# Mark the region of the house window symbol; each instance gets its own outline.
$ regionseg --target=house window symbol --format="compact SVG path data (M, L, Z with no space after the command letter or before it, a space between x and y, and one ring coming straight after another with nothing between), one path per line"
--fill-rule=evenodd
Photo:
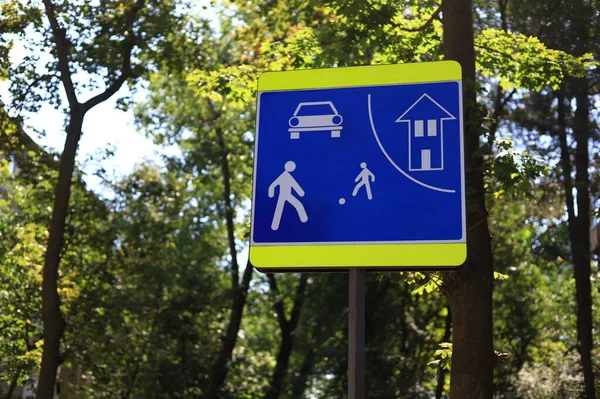
M408 147L409 171L439 171L444 169L444 150L443 129L444 121L457 119L428 95L424 93L420 98L409 107L396 121L405 123L408 127Z

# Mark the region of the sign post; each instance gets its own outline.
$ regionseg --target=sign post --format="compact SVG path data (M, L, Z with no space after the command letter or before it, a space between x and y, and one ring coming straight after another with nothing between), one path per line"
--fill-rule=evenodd
M351 268L349 274L349 312L348 341L349 345L348 352L348 399L365 399L365 290L365 270L361 268Z
M260 77L258 85L251 234L249 257L260 272L280 272L350 270L349 299L349 398L364 398L364 342L365 270L406 270L411 269L452 270L466 261L466 227L461 66L453 60L425 63L268 72Z

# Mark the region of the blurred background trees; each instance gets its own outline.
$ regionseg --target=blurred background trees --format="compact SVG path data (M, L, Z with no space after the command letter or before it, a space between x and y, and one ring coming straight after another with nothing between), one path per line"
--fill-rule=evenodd
M442 60L444 14L435 1L233 1L203 6L174 1L146 7L131 30L118 31L130 22L125 15L138 3L127 1L101 1L90 6L77 2L53 2L69 48L67 56L77 98L88 98L119 80L124 51L134 36L127 82L136 95L121 98L120 107L135 116L136 127L161 148L160 162L141 162L131 174L118 177L98 172L103 181L102 190L88 188L87 163L75 164L56 283L65 330L60 342L55 394L60 398L340 398L345 396L347 361L347 276L343 274L259 274L247 262L256 80L263 71ZM545 2L501 0L472 3L476 80L472 89L477 102L476 129L493 258L493 398L594 398L599 389L600 341L593 328L600 322L597 258L590 253L590 231L597 222L600 203L598 104L598 23L600 3L590 0ZM0 110L0 389L6 399L32 392L39 374L45 330L42 319L42 276L62 155L35 145L25 117L47 103L69 114L72 107L58 63L60 55L45 9L36 2L10 0L0 4L0 76L11 89ZM444 398L449 396L453 324L448 297L450 276L444 273L391 272L367 274L366 333L368 398ZM27 55L20 63L9 57L12 44L29 42Z

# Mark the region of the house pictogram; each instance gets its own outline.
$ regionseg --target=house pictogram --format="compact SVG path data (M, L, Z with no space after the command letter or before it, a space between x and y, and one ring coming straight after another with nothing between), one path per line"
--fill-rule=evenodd
M438 103L425 93L406 110L396 121L406 123L408 127L409 171L432 171L444 169L444 150L443 129L444 121L457 119Z

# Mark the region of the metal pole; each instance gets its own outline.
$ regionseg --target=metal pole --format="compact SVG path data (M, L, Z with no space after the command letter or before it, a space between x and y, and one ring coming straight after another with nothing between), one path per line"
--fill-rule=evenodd
M351 268L349 276L349 317L348 380L348 399L365 399L365 270L358 268Z

